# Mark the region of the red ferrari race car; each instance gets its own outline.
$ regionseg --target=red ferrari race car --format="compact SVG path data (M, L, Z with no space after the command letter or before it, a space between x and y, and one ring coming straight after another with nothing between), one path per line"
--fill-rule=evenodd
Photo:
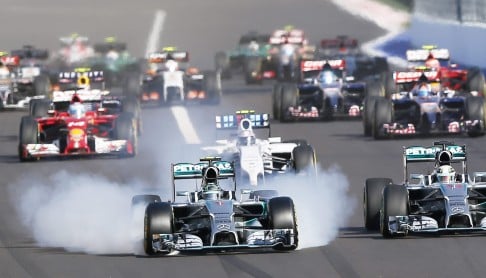
M466 93L471 93L475 95L483 96L485 88L485 78L479 67L474 67L467 69L460 69L457 64L450 63L450 54L448 49L442 48L437 48L436 46L426 45L421 49L407 50L406 54L407 60L411 66L420 66L415 69L421 71L438 71L440 82L442 87L459 92Z
M37 117L30 115L22 117L20 125L18 150L20 161L31 161L42 157L55 156L100 155L112 154L121 157L133 157L137 151L137 133L136 122L133 113L125 112L118 114L107 113L107 109L100 107L92 109L94 103L88 102L84 103L76 92L68 105L67 111L55 109L55 103L51 103L47 116ZM36 106L42 105L39 102Z

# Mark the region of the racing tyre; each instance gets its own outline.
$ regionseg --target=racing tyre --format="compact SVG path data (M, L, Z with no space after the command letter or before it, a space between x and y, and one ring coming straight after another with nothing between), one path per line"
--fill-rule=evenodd
M216 71L220 73L222 79L231 79L232 75L232 72L231 72L229 59L226 53L221 51L222 52L217 52L215 55L215 67Z
M48 75L42 74L37 76L36 76L33 81L33 85L34 93L35 96L47 96L50 94L51 90L51 85L50 80Z
M245 59L244 70L246 84L262 84L263 82L262 66L262 62L260 57L248 57Z
M127 113L131 113L134 117L136 122L136 130L137 136L140 136L142 132L142 125L141 108L139 99L135 96L134 95L130 95L123 99L122 104L122 111Z
M138 72L128 72L125 77L123 90L125 96L134 96L138 97L140 95L141 89L141 80L140 76Z
M383 191L382 204L380 212L380 232L384 238L390 238L398 236L390 232L388 228L389 220L389 216L408 216L409 212L408 205L408 192L405 186L401 185L389 184L384 187Z
M282 238L282 245L277 245L273 247L275 250L279 250L283 251L288 250L295 250L298 246L298 234L296 218L295 210L293 200L288 197L283 196L279 197L274 197L268 201L268 212L270 229L292 229L294 234L293 243L289 236L285 236L285 238Z
M220 84L218 84L218 80L216 72L206 72L204 75L204 86L207 94L208 100L207 98L207 103L216 105L220 103L221 99L222 90L221 89Z
M273 96L272 100L273 104L273 118L276 120L280 120L281 106L281 100L283 84L282 84L278 82L274 84L273 89Z
M385 72L384 75L383 79L384 85L383 83L384 93L385 97L389 99L389 97L390 99L392 94L396 93L397 89L393 76L393 73L391 72Z
M50 106L50 102L46 101L48 100L40 99L35 99L33 100L31 100L31 102L33 101L33 103L30 104L30 113L32 117L38 118L43 117L48 115L48 113Z
M166 202L151 202L147 207L145 211L144 224L144 250L147 255L153 255L156 253L152 246L152 240L154 234L173 234L174 229L173 222L173 214L171 204Z
M372 135L373 125L375 110L375 104L376 100L380 97L374 96L369 96L364 99L363 115L362 119L363 121L364 135L366 136L370 136Z
M131 144L128 144L124 154L124 156L131 157L135 156L137 152L137 140L135 124L134 117L132 113L122 112L115 121L114 135L115 139L122 140L126 140Z
M309 145L300 145L293 148L292 154L294 162L294 166L296 173L303 173L307 172L310 173L316 173L316 158L314 149Z
M382 194L383 190L386 185L392 184L392 180L388 178L370 178L366 179L363 196L363 207L365 228L369 231L379 231L380 227L380 213Z
M484 135L485 127L484 128L485 122L485 110L484 112L485 106L484 101L482 97L476 96L478 97L469 97L465 99L465 119L473 121L479 121L475 127L468 131L468 136L473 137Z
M384 92L384 88L382 83L376 80L370 80L366 85L366 97L373 97L371 96L378 97L382 97L385 95Z
M21 162L34 160L24 152L24 146L28 144L34 144L38 143L38 136L39 134L37 121L31 116L22 116L21 121L19 132L19 141L18 152L19 158Z
M470 92L474 91L478 92L479 97L480 96L484 96L485 84L485 78L480 69L476 67L469 69L467 73L467 90Z
M291 120L291 116L289 110L290 107L295 107L297 104L298 89L296 85L292 84L287 84L282 86L281 96L280 115L280 121L283 122L287 122Z
M375 108L374 119L372 127L373 137L376 139L384 139L385 137L383 126L386 123L390 123L392 120L392 103L390 100L383 98L378 98L375 102Z

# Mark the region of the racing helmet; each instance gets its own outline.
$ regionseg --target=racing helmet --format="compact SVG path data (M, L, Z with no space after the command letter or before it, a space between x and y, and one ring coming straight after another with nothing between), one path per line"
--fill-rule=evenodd
M203 169L203 175L202 197L202 198L208 200L214 200L219 199L221 192L220 188L218 184L218 178L219 172L218 168L210 166Z
M456 173L454 168L452 166L448 165L441 165L437 170L437 178L439 182L446 183L450 183L455 181L455 177Z
M418 89L417 94L418 97L427 97L429 96L431 92L431 87L427 84L423 84L425 85L421 85Z
M85 116L86 110L86 108L83 104L79 102L75 102L75 103L70 104L68 111L69 115L74 118L79 119Z

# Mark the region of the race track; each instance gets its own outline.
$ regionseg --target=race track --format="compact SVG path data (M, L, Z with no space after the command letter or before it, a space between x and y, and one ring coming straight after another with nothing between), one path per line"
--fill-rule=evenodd
M202 277L482 277L484 254L481 246L486 242L482 235L410 237L404 239L384 240L378 233L367 233L363 227L361 202L363 185L366 178L380 176L390 177L399 182L402 178L402 145L431 145L432 138L385 141L376 141L363 137L360 121L315 122L283 124L273 123L271 134L289 139L304 138L315 147L322 171L320 180L314 192L296 183L292 189L299 198L309 198L305 208L297 209L306 230L313 238L300 238L310 246L314 242L325 242L333 238L332 229L341 225L340 233L329 244L285 253L260 252L252 253L223 253L189 256L175 256L150 258L140 255L141 244L133 246L133 234L126 222L132 220L129 209L131 193L156 192L169 199L170 185L169 166L171 162L194 161L203 153L200 148L214 139L214 115L250 108L260 112L271 112L271 84L247 87L242 81L234 80L223 84L225 94L219 106L192 106L143 110L144 132L139 142L140 154L132 159L81 159L19 163L16 152L20 117L26 112L1 112L0 120L0 277L189 277L195 275ZM372 24L343 12L326 0L227 0L134 1L90 0L66 4L62 0L22 1L5 0L0 17L0 50L10 50L26 44L57 49L58 37L75 32L88 36L93 42L112 35L126 42L134 54L142 56L152 47L175 45L190 52L192 64L204 69L213 67L213 56L216 51L234 48L239 35L250 30L269 31L288 24L304 29L314 43L322 38L345 34L366 41L382 35L384 31ZM452 140L468 146L470 172L485 170L485 138L459 137ZM185 110L197 135L187 135L190 126L179 127L176 118L180 117ZM316 230L327 234L311 233L315 225ZM201 144L185 144L189 139ZM154 29L161 32L153 36Z

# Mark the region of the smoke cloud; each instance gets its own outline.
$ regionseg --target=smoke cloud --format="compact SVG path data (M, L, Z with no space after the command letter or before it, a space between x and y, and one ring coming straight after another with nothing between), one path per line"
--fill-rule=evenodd
M114 183L103 177L90 175L76 175L63 171L46 178L35 177L23 178L10 186L10 191L22 222L31 232L36 242L42 247L64 247L67 251L100 254L131 253L139 253L135 245L143 239L143 223L144 207L131 209L131 199L133 195L143 192L143 187L135 181L130 186Z
M299 236L299 249L326 245L338 236L339 228L343 226L352 214L356 206L356 200L347 195L349 186L349 182L338 166L334 165L327 169L318 169L316 178L296 175L282 175L277 177L266 183L267 189L276 189L281 196L288 196L293 199L297 217L297 221Z

